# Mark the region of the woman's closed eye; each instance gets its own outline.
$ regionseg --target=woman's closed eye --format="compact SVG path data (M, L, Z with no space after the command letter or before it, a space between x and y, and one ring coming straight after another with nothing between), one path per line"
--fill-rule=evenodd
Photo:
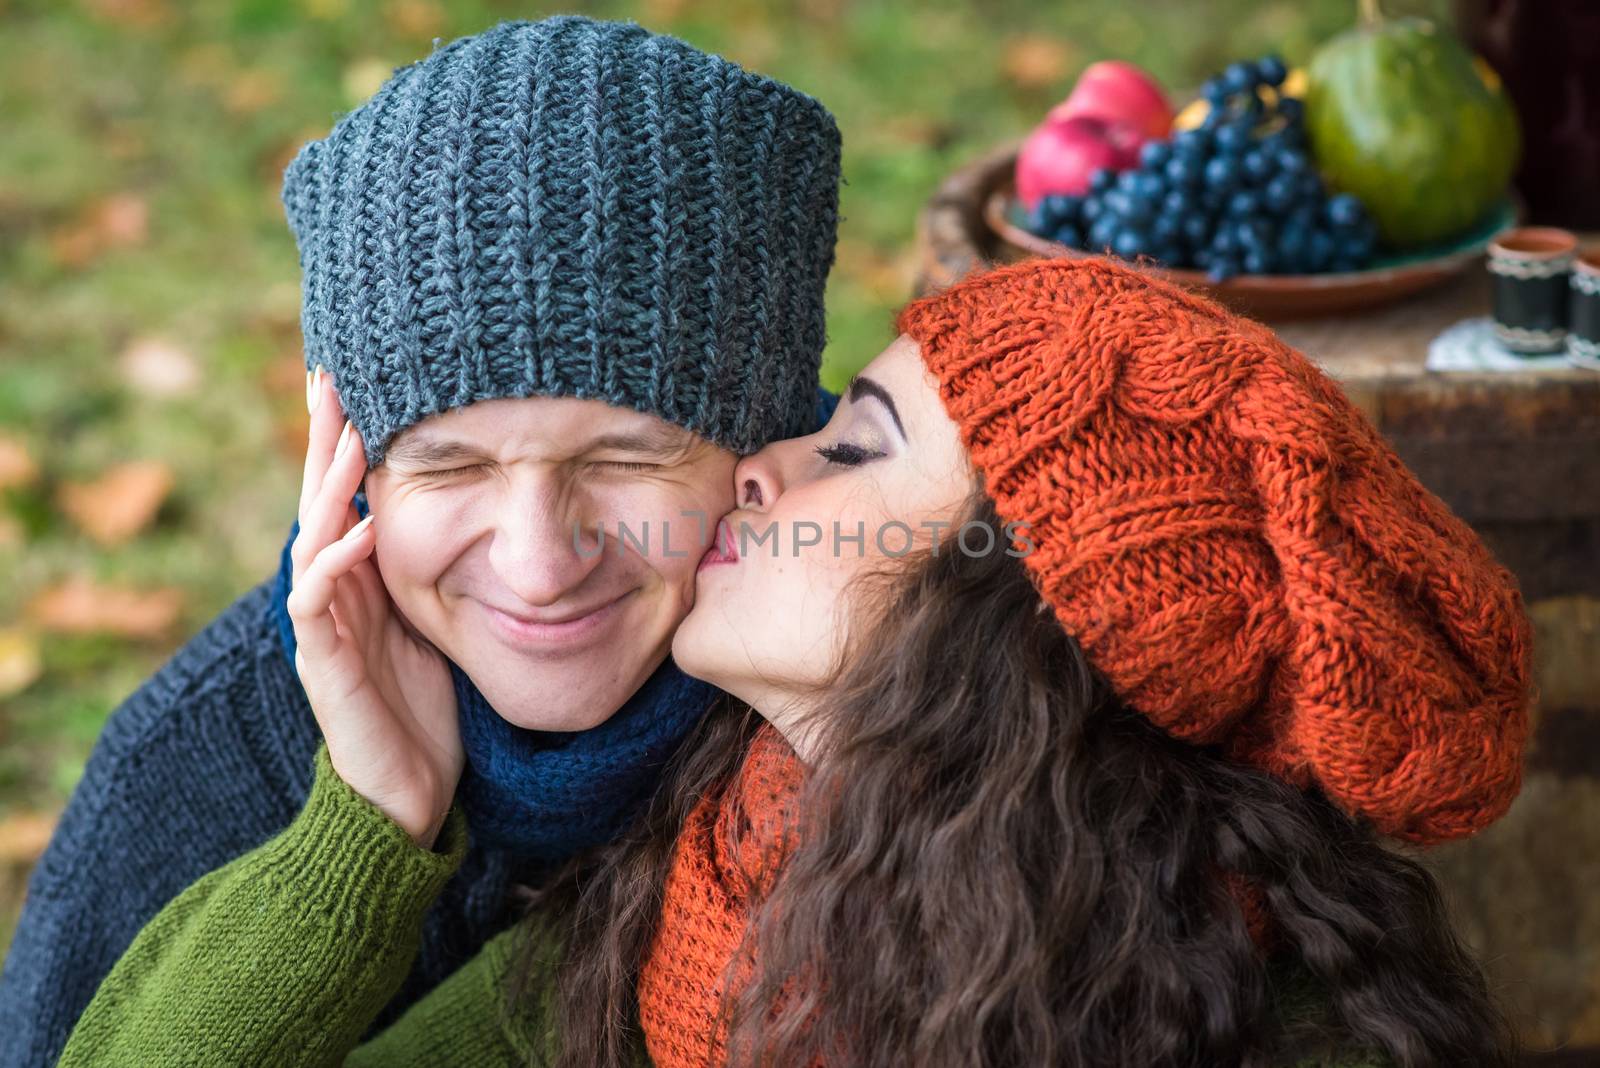
M856 466L871 460L887 455L880 450L871 450L848 441L817 446L815 452L828 462L843 466Z

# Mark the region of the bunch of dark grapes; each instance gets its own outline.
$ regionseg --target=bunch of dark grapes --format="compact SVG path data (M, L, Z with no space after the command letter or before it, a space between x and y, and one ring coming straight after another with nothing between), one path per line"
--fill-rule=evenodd
M1029 221L1030 230L1076 248L1104 250L1127 259L1149 257L1168 267L1204 269L1214 282L1240 274L1298 274L1358 270L1370 262L1376 247L1376 226L1360 201L1349 194L1329 195L1308 154L1301 100L1278 93L1269 107L1256 92L1259 86L1281 87L1288 71L1280 57L1270 55L1253 63L1237 62L1203 85L1202 95L1210 105L1202 126L1178 132L1169 140L1145 143L1139 167L1122 171L1096 170L1085 196L1052 195L1042 198Z

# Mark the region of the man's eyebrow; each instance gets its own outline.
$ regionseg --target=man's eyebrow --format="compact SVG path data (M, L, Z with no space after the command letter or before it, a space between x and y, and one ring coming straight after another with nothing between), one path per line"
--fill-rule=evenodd
M693 435L672 426L634 431L608 433L577 443L576 453L608 451L658 456L666 458L679 456L696 440ZM386 451L385 460L422 467L468 459L482 459L483 453L479 448L468 443L446 438L410 437L396 442Z
M857 373L849 382L846 388L846 395L852 403L858 400L863 395L872 397L880 401L887 409L902 439L908 440L904 427L892 397L883 387L871 379Z
M694 435L675 427L661 427L628 432L605 433L582 444L582 452L612 451L656 455L667 457L679 455L690 447L695 440Z
M385 463L394 460L407 464L425 466L481 456L479 450L467 444L452 440L437 440L426 438L406 438L391 445L385 455Z

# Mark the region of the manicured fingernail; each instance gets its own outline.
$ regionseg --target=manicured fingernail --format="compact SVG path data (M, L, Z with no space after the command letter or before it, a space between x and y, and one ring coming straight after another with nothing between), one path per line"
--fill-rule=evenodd
M352 425L350 420L346 419L337 444L335 458L342 456L348 445Z
M313 373L310 369L305 372L306 378L305 384L306 398L306 403L308 412L313 411L312 395Z
M354 540L360 537L362 533L372 522L376 514L369 514L349 530L343 537L346 540Z
M310 390L308 397L308 411L314 413L319 404L322 390L321 386L323 371L322 366L318 363L312 376Z

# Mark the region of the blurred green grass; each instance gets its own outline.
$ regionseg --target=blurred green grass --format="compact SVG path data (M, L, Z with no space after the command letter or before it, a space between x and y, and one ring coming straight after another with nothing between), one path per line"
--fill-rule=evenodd
M839 258L830 285L825 381L835 388L890 340L892 311L910 294L915 214L943 174L998 141L1024 133L1092 60L1118 56L1143 65L1169 86L1192 86L1233 59L1276 50L1292 63L1354 20L1356 0L1059 0L985 0L969 3L811 2L694 4L677 0L556 6L423 0L246 0L200 4L177 0L0 1L0 436L22 444L41 474L0 494L0 626L39 644L39 678L0 702L0 838L12 817L55 813L70 792L107 713L197 628L271 569L295 507L300 403L297 258L277 200L281 169L302 141L321 135L395 67L428 54L433 38L451 39L499 21L569 11L636 20L812 92L836 113L844 134L844 180ZM75 571L103 581L182 589L183 613L162 634L143 639L37 633L24 610L31 597ZM129 458L162 460L173 471L176 486L149 527L127 544L109 549L84 536L55 504L52 488ZM199 387L169 396L132 390L117 361L134 339L159 337L195 361ZM0 950L8 939L30 855L0 845ZM124 225L134 233L108 249L85 243L84 231ZM1389 10L1446 14L1443 0L1388 0ZM146 214L127 220L130 201Z

